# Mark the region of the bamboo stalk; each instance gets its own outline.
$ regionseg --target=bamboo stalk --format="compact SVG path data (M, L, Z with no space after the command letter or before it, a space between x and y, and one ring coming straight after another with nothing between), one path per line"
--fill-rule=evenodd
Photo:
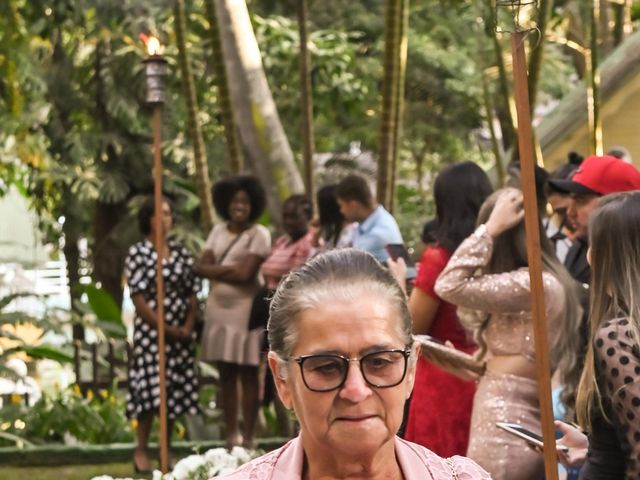
M162 206L162 171L161 148L162 104L155 104L153 112L153 142L154 164L154 211L155 233L155 245L157 257L156 268L156 284L157 290L156 311L158 346L160 402L159 414L160 420L160 470L164 473L168 472L168 434L166 392L165 347L164 302L164 287L162 263L164 248L164 240Z
M514 32L511 37L513 61L514 88L518 121L518 141L525 215L525 223L527 243L527 251L531 289L531 303L533 320L536 360L543 441L548 448L544 448L545 478L549 480L558 480L558 475L551 393L550 364L546 324L545 303L542 276L540 237L534 169L534 157L532 149L533 142L528 93L527 70L524 43L526 32Z
M314 137L313 118L313 102L310 71L310 57L308 47L308 27L307 23L308 11L307 0L298 0L298 22L300 42L299 62L301 113L301 132L303 143L303 158L304 172L303 177L306 193L309 199L315 204L315 191L313 169Z

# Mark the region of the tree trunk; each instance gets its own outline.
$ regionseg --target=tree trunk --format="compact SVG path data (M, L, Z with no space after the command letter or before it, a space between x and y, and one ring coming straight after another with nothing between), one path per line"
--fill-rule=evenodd
M69 190L63 191L64 203L64 213L65 221L62 226L64 237L64 245L63 249L66 265L69 288L71 310L79 314L76 304L81 300L82 290L79 271L80 261L80 255L78 244L82 233L81 220L78 216L76 204ZM79 340L83 341L85 337L84 328L81 324L74 324L72 328L72 336L74 340Z
M533 43L529 59L528 78L529 82L528 87L530 106L530 112L532 116L535 110L538 88L539 79L543 64L544 50L546 42L546 35L547 27L551 14L553 0L539 0L538 11L539 11L537 24L538 26L538 36L531 40L538 44Z
M303 143L304 182L306 192L311 201L315 203L315 194L313 168L314 138L313 121L313 101L311 83L309 50L308 49L308 27L307 23L308 11L307 0L298 0L298 21L300 41L299 67L300 73L300 82L301 132Z
M600 12L600 4L599 0L592 0L592 5L590 19L590 47L587 64L589 70L587 78L588 110L588 114L590 139L590 150L591 154L601 155L604 153L603 144L602 123L600 113L600 97L599 93L600 81L599 56L599 40L598 36Z
M212 202L211 185L205 147L198 115L198 106L188 50L186 44L186 25L184 0L175 0L174 7L174 24L178 49L178 60L182 77L183 93L186 100L188 130L192 145L194 157L196 185L200 201L201 227L204 232L209 232L214 224L214 212Z
M221 113L223 128L225 136L227 149L229 157L228 160L229 167L232 173L237 174L244 170L244 162L237 135L228 84L228 77L225 65L220 37L220 32L218 28L215 7L215 0L205 0L205 4L209 23L209 28L211 36L212 56L212 64L214 72L215 82L218 89L218 103Z
M401 14L400 25L398 36L399 41L397 82L396 95L396 116L394 124L393 153L391 158L390 173L390 179L386 201L388 206L388 210L393 213L395 205L396 182L399 154L402 143L402 132L404 115L405 95L405 88L408 42L409 12L410 0L401 0L402 4L400 14Z
M507 73L502 50L502 47L495 31L496 19L495 3L490 0L485 0L485 8L487 13L487 17L485 31L492 43L495 54L495 58L499 73L498 84L498 91L500 95L500 103L496 105L496 109L501 126L503 147L505 151L509 150L516 143L516 139L515 106L509 86L510 82Z
M599 16L598 20L599 26L599 48L601 57L604 58L613 50L613 37L610 25L610 9L609 11L610 0L599 0Z
M122 305L123 293L122 277L128 248L122 245L114 235L114 229L127 213L126 203L108 204L97 202L96 205L94 225L93 266L94 264L93 276L94 280L100 283L102 288L110 294L118 306Z
M631 4L631 0L623 0L619 3L612 3L611 6L613 9L614 18L613 41L613 46L614 48L621 44L632 30L630 14Z
M283 200L294 193L302 193L304 188L301 176L295 162L291 148L282 126L265 74L259 49L251 23L245 0L215 0L215 10L229 82L229 86L234 114L241 140L252 169L262 182L267 192L268 203L275 223L280 227L280 216Z
M387 6L385 16L385 45L383 67L382 102L377 181L377 201L389 207L389 195L391 179L391 169L393 164L394 148L397 115L398 83L400 36L402 13L402 0L387 0Z

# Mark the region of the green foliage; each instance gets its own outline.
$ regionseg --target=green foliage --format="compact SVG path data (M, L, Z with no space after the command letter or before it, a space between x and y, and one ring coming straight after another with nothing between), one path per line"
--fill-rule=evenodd
M373 79L362 70L367 67L367 62L363 62L358 53L359 42L363 35L356 31L342 31L334 29L311 30L309 38L309 49L311 60L312 91L314 106L314 127L318 151L333 151L347 148L351 141L371 138L370 130L376 126L367 115L367 110L375 105L375 91ZM300 117L299 76L298 70L299 36L297 24L294 20L280 16L262 17L254 14L253 19L257 39L263 55L263 62L278 109L294 151L299 151L301 147L299 126Z
M16 401L11 403L0 410L3 432L34 444L55 443L63 443L66 436L70 435L80 442L96 444L133 441L133 433L124 413L124 399L113 389L87 393L86 397L82 395L78 388L74 387L65 390L52 397L44 395L31 407L26 407L22 402ZM0 443L16 443L5 437Z
M0 338L6 343L4 348L0 348L0 376L14 380L20 379L18 375L10 368L5 365L10 358L18 353L23 352L33 358L44 359L49 359L63 363L73 361L68 351L49 344L28 345L8 327L15 327L27 324L37 325L45 331L56 332L62 332L63 324L56 315L46 312L41 319L37 319L32 316L20 311L13 311L10 307L13 301L26 297L39 297L28 293L17 293L0 298Z

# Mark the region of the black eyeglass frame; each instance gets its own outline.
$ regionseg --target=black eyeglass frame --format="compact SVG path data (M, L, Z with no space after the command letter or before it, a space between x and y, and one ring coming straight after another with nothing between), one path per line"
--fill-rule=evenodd
M408 364L408 359L411 354L411 345L407 345L404 349L391 349L379 350L368 353L360 357L349 358L343 355L335 354L316 354L304 355L296 357L289 357L288 361L295 361L299 366L302 379L306 387L311 391L320 393L327 392L339 389L343 386L346 381L349 371L349 364L353 361L358 361L362 377L368 385L377 388L392 388L402 383L406 376ZM324 389L311 388L308 384L304 372L303 365L305 361L311 358L317 358L319 357L328 357L342 360L346 365L341 382L335 387ZM368 357L382 353L402 353L404 360L403 372L401 377L398 382L387 385L378 385L369 381L364 371L362 361Z

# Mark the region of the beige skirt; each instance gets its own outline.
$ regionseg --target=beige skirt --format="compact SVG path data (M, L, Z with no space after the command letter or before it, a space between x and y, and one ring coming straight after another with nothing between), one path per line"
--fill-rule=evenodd
M470 433L470 439L467 455L490 473L494 480L538 480L544 477L544 466L542 454L532 449L524 440L497 427L495 422L509 422L516 423L537 433L541 432L539 400L537 384L535 380L513 375L491 372L486 372L479 382L474 399Z
M264 329L248 330L249 316L254 296L260 289L259 284L242 287L224 284L218 284L210 293L207 303L202 339L201 360L209 363L220 362L251 366L258 366L261 358L261 350L264 333Z

